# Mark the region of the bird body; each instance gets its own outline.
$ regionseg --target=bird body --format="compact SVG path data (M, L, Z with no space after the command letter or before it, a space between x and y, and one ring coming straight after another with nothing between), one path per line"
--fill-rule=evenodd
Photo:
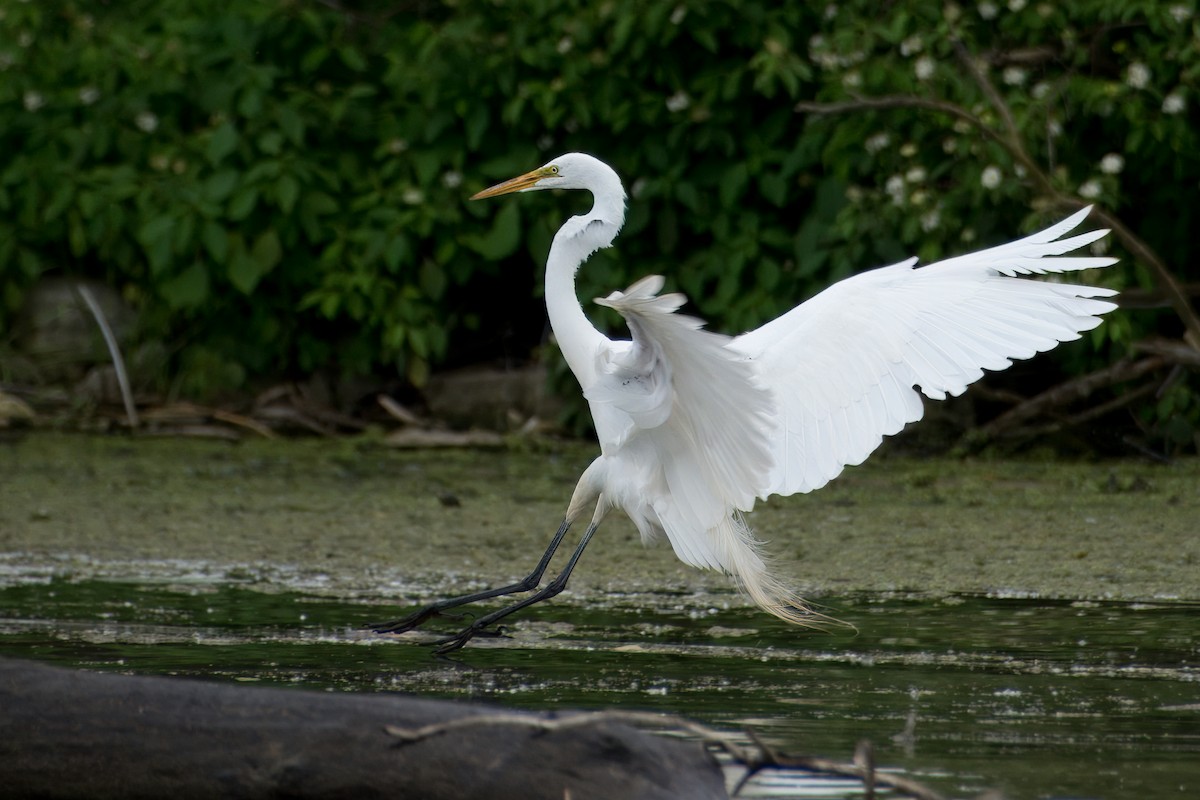
M590 212L569 218L553 239L546 266L545 294L551 327L591 409L602 453L580 477L561 527L534 573L517 585L439 603L382 630L407 630L444 608L535 587L570 523L591 513L589 526L564 572L544 592L479 620L442 649L453 649L505 614L560 591L581 553L607 512L618 508L631 518L646 541L666 536L678 558L693 566L724 571L762 608L788 621L807 625L823 619L771 574L759 544L741 517L759 498L813 491L838 475L845 466L861 463L883 440L923 416L922 394L934 400L960 394L986 370L1000 370L1099 325L1100 315L1114 308L1110 289L1023 279L1020 275L1068 272L1111 265L1116 259L1065 255L1106 235L1105 229L1062 238L1088 215L1086 208L1041 232L1007 244L917 268L916 258L844 279L761 328L733 337L705 330L701 321L678 312L686 299L680 294L659 294L665 280L654 275L596 301L621 313L632 336L614 341L591 325L576 295L575 272L597 250L611 245L624 222L626 196L616 172L593 156L570 152L539 168L476 194L473 200L514 192L559 188L589 190L595 199Z

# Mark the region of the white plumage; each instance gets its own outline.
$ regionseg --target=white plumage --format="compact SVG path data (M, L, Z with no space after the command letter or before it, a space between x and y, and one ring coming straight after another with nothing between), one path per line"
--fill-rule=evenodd
M591 190L595 201L590 213L570 218L555 237L547 263L546 296L552 328L592 410L602 451L577 484L563 527L591 511L591 525L575 557L609 509L623 509L647 540L666 535L678 557L693 566L724 570L764 609L796 623L813 619L812 611L771 576L741 513L752 509L756 498L812 491L866 458L888 436L923 416L921 393L935 400L961 393L987 370L1000 370L1095 327L1114 304L1104 300L1112 290L1014 277L1020 275L1068 272L1107 266L1116 259L1065 255L1106 235L1105 229L1063 238L1087 217L1087 208L1039 233L1011 243L918 268L915 259L854 276L835 285L758 329L733 338L704 330L700 320L677 313L685 298L678 294L659 295L664 279L653 275L597 301L618 311L629 325L630 341L611 341L589 323L575 294L574 272L597 249L609 246L624 222L625 193L610 167L590 156L572 152L476 196L555 188Z

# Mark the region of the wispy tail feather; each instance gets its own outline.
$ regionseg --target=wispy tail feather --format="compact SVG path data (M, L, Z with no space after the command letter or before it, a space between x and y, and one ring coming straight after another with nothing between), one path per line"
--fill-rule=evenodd
M733 514L723 520L721 524L708 532L717 555L725 571L734 579L739 590L765 611L789 623L812 629L853 628L850 624L823 614L781 582L771 571L762 551L762 544L754 535L740 514Z

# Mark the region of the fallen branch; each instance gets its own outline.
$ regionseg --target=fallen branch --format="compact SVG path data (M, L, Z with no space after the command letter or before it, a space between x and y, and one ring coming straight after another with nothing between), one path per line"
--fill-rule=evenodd
M1137 379L1150 372L1164 367L1167 362L1162 357L1153 356L1140 360L1124 358L1109 366L1089 374L1059 384L1007 411L969 435L970 442L977 446L1010 433L1026 421L1037 416L1048 414L1053 410L1087 397L1098 389L1118 383Z
M130 428L135 431L139 426L138 415L124 361L116 337L108 323L99 304L87 286L78 283L75 290L94 318L101 332L113 363Z
M942 795L911 779L877 771L872 746L861 742L856 750L855 763L845 763L823 758L782 755L761 741L754 732L746 730L751 743L745 745L734 734L709 727L683 717L650 712L609 710L607 711L573 713L551 718L534 717L526 714L500 713L463 717L414 728L386 725L384 731L398 740L396 746L410 745L441 735L470 728L494 726L522 727L550 733L606 723L616 723L688 735L729 755L734 762L748 770L733 792L734 797L752 776L764 769L795 770L863 780L869 797L877 786L897 790L920 800L944 800Z

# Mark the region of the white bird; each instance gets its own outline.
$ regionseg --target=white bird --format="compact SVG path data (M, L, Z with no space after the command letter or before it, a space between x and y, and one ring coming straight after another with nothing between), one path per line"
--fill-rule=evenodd
M568 219L553 239L546 266L545 297L554 335L589 404L602 451L579 479L561 526L533 573L512 585L434 603L399 621L371 627L380 632L408 631L443 610L474 601L534 589L571 524L590 512L590 523L563 571L548 586L519 602L479 618L460 633L439 641L439 653L455 649L503 616L560 592L597 526L613 508L628 514L646 542L665 536L680 559L690 565L726 572L759 607L791 623L808 624L824 619L770 573L760 545L742 519L758 499L819 489L849 465L859 464L889 436L923 416L921 393L934 400L961 393L987 370L1001 370L1094 328L1115 304L1098 299L1116 294L1110 289L1023 279L1015 276L1075 271L1112 265L1116 258L1062 256L1107 235L1104 229L1061 238L1085 220L1088 207L1038 233L1010 243L917 268L915 258L847 278L758 329L733 337L704 330L701 320L677 313L686 299L680 294L659 294L665 279L653 275L597 301L623 315L632 339L612 340L591 325L576 295L575 273L594 251L610 246L624 223L627 197L615 170L590 155L569 152L525 174L477 193L472 199L547 189L583 189L594 195L591 211Z

